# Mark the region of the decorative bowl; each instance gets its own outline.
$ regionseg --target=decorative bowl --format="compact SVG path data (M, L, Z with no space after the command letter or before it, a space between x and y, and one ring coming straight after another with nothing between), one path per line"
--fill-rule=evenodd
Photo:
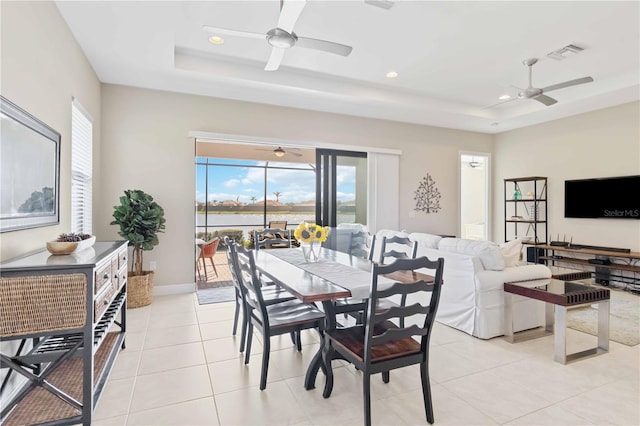
M47 249L51 254L56 255L65 255L73 253L77 249L79 242L67 242L49 241L46 245Z
M90 238L77 242L78 245L74 252L78 252L84 250L93 246L96 240L95 236L90 237Z
M95 235L87 239L75 242L67 242L53 241L47 242L47 249L51 254L56 255L65 255L73 253L76 253L89 248L93 246L96 240Z

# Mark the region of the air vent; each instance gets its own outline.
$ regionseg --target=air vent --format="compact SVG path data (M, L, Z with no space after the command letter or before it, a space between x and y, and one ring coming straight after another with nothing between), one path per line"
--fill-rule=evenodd
M548 57L559 61L574 56L579 53L585 49L575 45L571 44L562 48L547 54Z
M382 8L387 10L391 8L394 4L396 2L389 0L365 0L364 3L374 6Z

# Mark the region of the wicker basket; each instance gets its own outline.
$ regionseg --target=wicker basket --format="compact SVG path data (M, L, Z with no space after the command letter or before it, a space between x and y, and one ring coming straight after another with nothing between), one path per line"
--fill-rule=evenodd
M127 280L127 308L135 308L149 305L152 301L152 297L154 276L154 271L143 271L143 275L133 275L129 274Z

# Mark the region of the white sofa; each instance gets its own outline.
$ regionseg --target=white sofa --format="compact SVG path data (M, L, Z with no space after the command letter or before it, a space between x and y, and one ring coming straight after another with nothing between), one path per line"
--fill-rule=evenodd
M436 317L437 321L482 339L487 339L504 335L504 299L503 286L504 282L549 278L552 272L544 265L528 265L518 261L522 243L516 241L500 246L490 242L441 237L436 235L421 233L413 233L409 234L395 231L383 230L376 233L376 239L380 241L383 236L399 235L406 236L418 243L417 255L435 259L441 257L445 259L443 276L444 284ZM534 328L544 324L544 304L537 301L517 296L514 300L514 330L519 331ZM374 252L374 260L379 255Z

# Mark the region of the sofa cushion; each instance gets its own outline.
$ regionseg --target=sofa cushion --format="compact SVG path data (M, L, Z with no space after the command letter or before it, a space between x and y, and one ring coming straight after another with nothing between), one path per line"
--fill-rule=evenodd
M504 270L505 264L503 257L497 244L487 241L482 241L454 238L443 238L438 244L438 249L445 251L480 257L479 258L485 270L492 270L499 271Z
M418 242L419 247L438 249L438 244L442 238L441 236L431 234L423 233L411 233L408 237L413 241Z
M512 267L517 266L519 261L522 247L522 238L517 238L515 239L500 245L500 251L503 257L504 261L505 267Z

